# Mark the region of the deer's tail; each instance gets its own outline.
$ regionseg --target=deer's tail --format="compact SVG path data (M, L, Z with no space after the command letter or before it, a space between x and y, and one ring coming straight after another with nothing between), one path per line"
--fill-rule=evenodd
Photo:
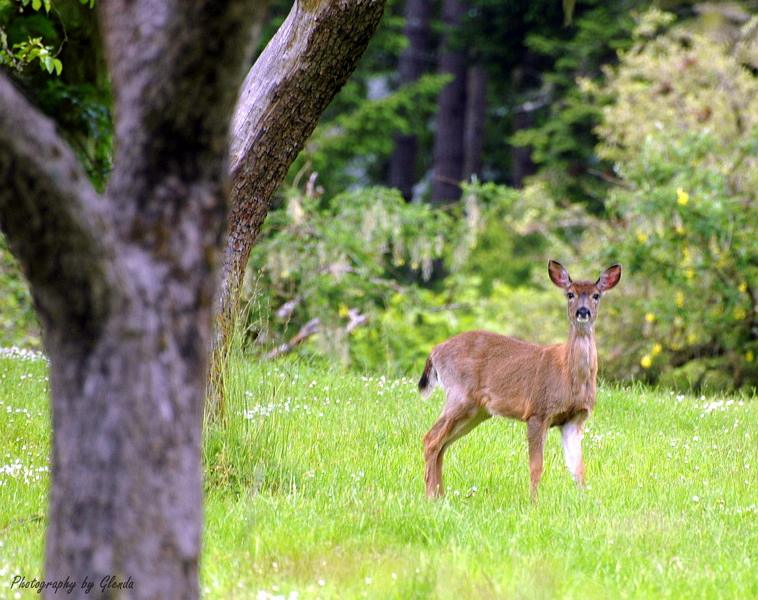
M438 383L437 373L432 362L431 354L426 361L424 369L418 384L419 391L424 398L428 397Z

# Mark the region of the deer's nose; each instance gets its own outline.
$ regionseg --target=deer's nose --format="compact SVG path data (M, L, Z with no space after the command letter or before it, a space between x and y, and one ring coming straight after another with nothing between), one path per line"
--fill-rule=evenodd
M591 314L591 313L589 309L585 307L580 307L576 312L576 317L581 320L585 320L590 318Z

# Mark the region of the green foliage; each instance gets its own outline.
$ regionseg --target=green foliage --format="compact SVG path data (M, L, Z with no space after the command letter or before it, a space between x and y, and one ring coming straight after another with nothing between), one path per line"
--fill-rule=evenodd
M26 348L37 348L41 346L39 328L32 305L32 301L26 281L21 273L18 265L7 247L4 236L0 235L0 347L14 346Z
M318 198L311 183L306 194L290 189L285 206L272 212L267 219L262 239L255 247L251 256L248 295L254 300L250 323L261 339L279 339L293 334L310 319L318 317L321 323L319 339L323 348L338 354L345 347L340 342L347 324L359 314L374 318L376 312L399 289L403 289L403 279L428 278L431 274L434 260L442 255L445 244L444 233L454 229L453 221L443 213L434 211L427 205L407 204L396 190L369 188L341 194L329 200ZM283 311L281 323L268 323L267 312L288 302L294 303L292 309Z
M110 171L112 148L112 126L110 110L111 103L109 85L99 41L93 0L24 0L20 2L0 1L0 65L6 65L10 74L39 108L53 118L77 153L92 181L98 189L102 189Z
M538 184L522 192L492 184L473 184L466 187L463 203L447 212L434 210L426 205L405 203L397 191L380 188L359 189L328 200L290 190L286 205L270 213L262 239L253 251L248 276L247 299L252 308L249 319L251 333L266 350L295 335L310 319L319 318L320 326L316 344L308 342L299 349L302 354L323 353L335 360L363 370L405 373L419 369L432 345L465 329L486 328L503 331L536 341L553 342L565 335L567 327L560 295L549 285L544 270L548 255L567 255L570 241L584 221L580 209L557 206ZM358 315L367 316L367 323L347 333L346 327ZM431 279L436 261L448 275ZM538 314L538 319L523 316Z
M0 50L0 62L18 68L22 68L18 65L25 64L31 64L38 61L40 67L45 70L50 74L61 75L63 66L61 61L53 55L53 47L42 44L42 38L38 37L26 40L13 45L13 51L9 52L7 48L7 38L4 33L0 33L4 37L0 42L3 46L3 50Z
M594 213L602 212L608 178L609 165L598 158L594 150L597 138L592 129L601 121L601 104L587 102L576 79L600 80L602 66L615 61L618 53L631 45L634 22L630 9L640 7L639 2L617 2L593 2L581 12L567 31L532 32L527 37L526 44L530 51L549 60L552 65L542 77L542 87L538 95L529 99L534 105L546 104L546 110L537 111L536 126L516 132L509 141L517 146L528 146L532 151L531 158L541 169L541 179L550 185L552 194L557 197L566 197L585 204Z
M629 276L619 290L628 299L626 319L619 323L626 358L639 360L639 365L625 364L625 371L652 378L695 359L708 358L685 379L697 387L713 369L722 370L734 384L758 385L758 327L756 305L758 290L758 207L755 200L758 181L758 77L742 65L729 47L679 26L663 35L646 35L672 18L655 10L641 18L636 45L623 55L618 68L608 72L608 81L603 87L585 86L589 93L612 98L603 109L603 121L596 131L602 140L597 152L613 163L621 184L609 195L608 206L613 224L607 231L606 251L621 258Z
M425 75L415 82L374 100L356 100L351 106L331 119L323 119L289 172L294 176L305 166L319 173L323 186L328 194L336 194L341 190L356 184L365 184L369 181L381 179L379 174L394 148L394 138L396 134L415 134L423 136L426 129L427 121L434 112L437 95L448 79L445 75Z
M4 65L19 73L27 66L37 63L41 69L50 74L60 75L63 67L62 62L57 57L61 49L61 40L49 13L52 7L51 0L22 0L17 4L10 2L0 2L0 65ZM31 9L32 13L25 13L25 9ZM40 13L44 8L44 14Z

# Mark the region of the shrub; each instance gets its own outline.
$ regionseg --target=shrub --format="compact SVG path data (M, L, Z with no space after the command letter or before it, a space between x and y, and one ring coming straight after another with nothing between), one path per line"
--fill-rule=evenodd
M666 380L698 386L708 379L725 381L710 372L721 371L735 385L758 383L758 323L756 311L758 272L758 213L755 194L758 187L758 79L731 48L679 26L652 39L646 33L671 20L664 12L652 11L640 21L637 44L621 56L619 67L609 72L605 87L585 86L590 95L612 98L603 109L603 122L597 129L602 141L598 149L600 156L614 162L619 185L611 192L607 204L609 214L608 243L602 251L620 257L626 267L627 281L619 289L629 302L624 312L634 316L621 321L620 341L626 349L627 360L616 367L618 371L651 379L697 359L697 370L690 365L682 376L670 373ZM743 31L755 35L754 22Z

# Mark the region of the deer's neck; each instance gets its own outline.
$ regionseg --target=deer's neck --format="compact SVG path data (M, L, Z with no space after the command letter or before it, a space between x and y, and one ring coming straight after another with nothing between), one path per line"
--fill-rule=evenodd
M572 326L570 331L566 349L568 374L575 393L582 391L594 393L594 387L597 370L597 357L594 331L591 327L582 329ZM581 388L592 388L585 390Z

